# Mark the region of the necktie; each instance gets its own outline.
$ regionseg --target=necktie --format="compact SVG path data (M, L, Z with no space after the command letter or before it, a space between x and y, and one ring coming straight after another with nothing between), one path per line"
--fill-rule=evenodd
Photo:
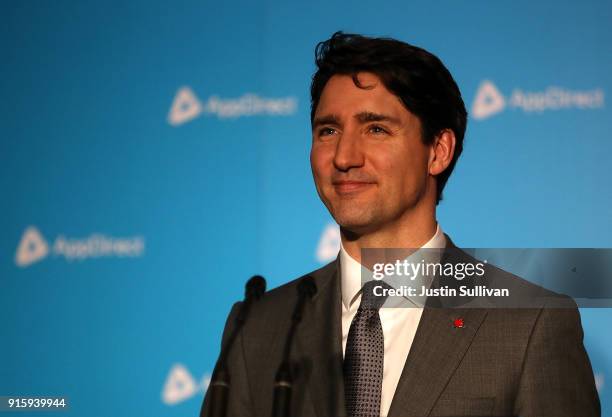
M345 398L348 417L380 417L380 407L382 387L384 356L384 339L382 327L379 315L379 310L387 297L378 297L373 294L373 287L383 282L371 281L363 285L360 305L350 327L345 351L344 366Z

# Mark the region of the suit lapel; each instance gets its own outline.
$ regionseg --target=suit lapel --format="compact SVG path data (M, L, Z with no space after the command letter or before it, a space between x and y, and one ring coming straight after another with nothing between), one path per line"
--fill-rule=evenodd
M296 351L298 360L306 363L306 385L316 413L320 417L342 417L346 415L344 404L344 393L342 363L341 296L340 277L339 267L340 262L337 258L330 266L313 274L317 288L317 293L311 302L307 305L305 313L297 335Z
M397 417L406 415L423 416L428 416L452 375L462 360L487 313L487 309L463 308L440 308L446 301L428 297L416 334L395 392L389 412L388 417ZM447 235L447 250L444 254L441 262L461 262L466 255L455 246ZM463 318L464 326L460 328L453 326L456 318ZM435 281L433 286L439 285Z
M449 309L428 307L424 310L389 411L388 417L398 417L406 415L425 416L429 414L450 378L464 356L487 313L485 309ZM317 294L307 306L302 322L296 336L295 357L298 363L304 364L306 389L317 417L345 417L344 390L342 365L343 357L342 351L340 262L337 258L335 262L313 274L317 288ZM453 320L460 317L464 319L465 324L464 328L454 328ZM456 248L448 237L449 247Z
M422 316L404 368L389 410L388 417L396 417L408 415L415 416L427 416L463 357L486 314L486 310L478 309L455 309L425 308ZM464 319L465 326L461 328L454 328L453 320L460 317Z

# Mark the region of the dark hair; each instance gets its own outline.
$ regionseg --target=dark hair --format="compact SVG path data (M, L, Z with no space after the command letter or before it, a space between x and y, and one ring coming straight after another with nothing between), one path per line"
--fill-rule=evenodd
M336 74L351 75L356 86L361 87L357 77L358 72L369 72L377 75L388 90L397 96L408 110L419 118L422 126L422 139L425 144L430 144L443 129L451 129L457 138L453 159L447 169L437 176L437 203L442 199L442 191L463 149L463 142L467 121L467 112L458 87L451 74L440 60L436 56L421 48L390 38L372 38L359 35L336 32L331 38L318 44L315 50L315 58L317 70L313 77L311 87L311 124L324 87L329 79Z

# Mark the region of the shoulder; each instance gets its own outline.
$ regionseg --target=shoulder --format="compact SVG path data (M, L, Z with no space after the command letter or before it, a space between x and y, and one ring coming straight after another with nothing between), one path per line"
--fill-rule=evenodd
M481 265L484 272L481 276L468 278L452 283L457 286L478 286L493 290L497 289L507 291L508 296L498 297L480 297L477 301L479 307L506 308L527 308L531 309L552 308L565 308L576 309L576 304L569 296L558 293L531 282L519 276L498 267L482 259L478 259L459 248L446 236L448 244L444 254L445 262Z
M320 268L305 274L267 292L266 292L258 302L258 307L267 309L281 306L284 304L292 304L291 301L296 299L297 295L297 287L300 282L307 277L311 277L313 278L318 290L328 285L335 275L337 267L337 261L333 261Z
M338 264L338 260L336 260L320 268L305 274L267 292L253 306L246 326L251 331L255 330L256 332L265 327L269 329L286 327L291 320L291 316L297 300L298 292L297 288L300 282L307 277L312 277L316 286L318 293L326 289L329 285L333 285L337 276Z
M507 289L510 295L506 297L479 297L476 306L486 308L488 313L485 323L492 325L495 330L503 329L503 334L507 334L517 342L525 343L533 338L543 337L551 342L561 338L565 340L581 341L583 336L580 315L575 301L569 296L555 292L533 283L523 278L487 262L484 267L485 272L481 280L474 285L483 285L491 289ZM463 250L457 247L448 238L452 262L476 263L484 261L472 256ZM469 283L464 280L461 284L474 284L474 280Z

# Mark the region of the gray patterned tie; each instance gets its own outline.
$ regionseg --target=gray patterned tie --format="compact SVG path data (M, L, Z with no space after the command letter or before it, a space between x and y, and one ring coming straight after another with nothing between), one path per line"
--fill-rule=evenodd
M348 417L380 417L380 411L384 357L384 339L382 327L379 315L379 310L386 298L373 296L373 287L383 282L371 281L363 285L360 305L350 327L345 352L344 367L345 398Z

